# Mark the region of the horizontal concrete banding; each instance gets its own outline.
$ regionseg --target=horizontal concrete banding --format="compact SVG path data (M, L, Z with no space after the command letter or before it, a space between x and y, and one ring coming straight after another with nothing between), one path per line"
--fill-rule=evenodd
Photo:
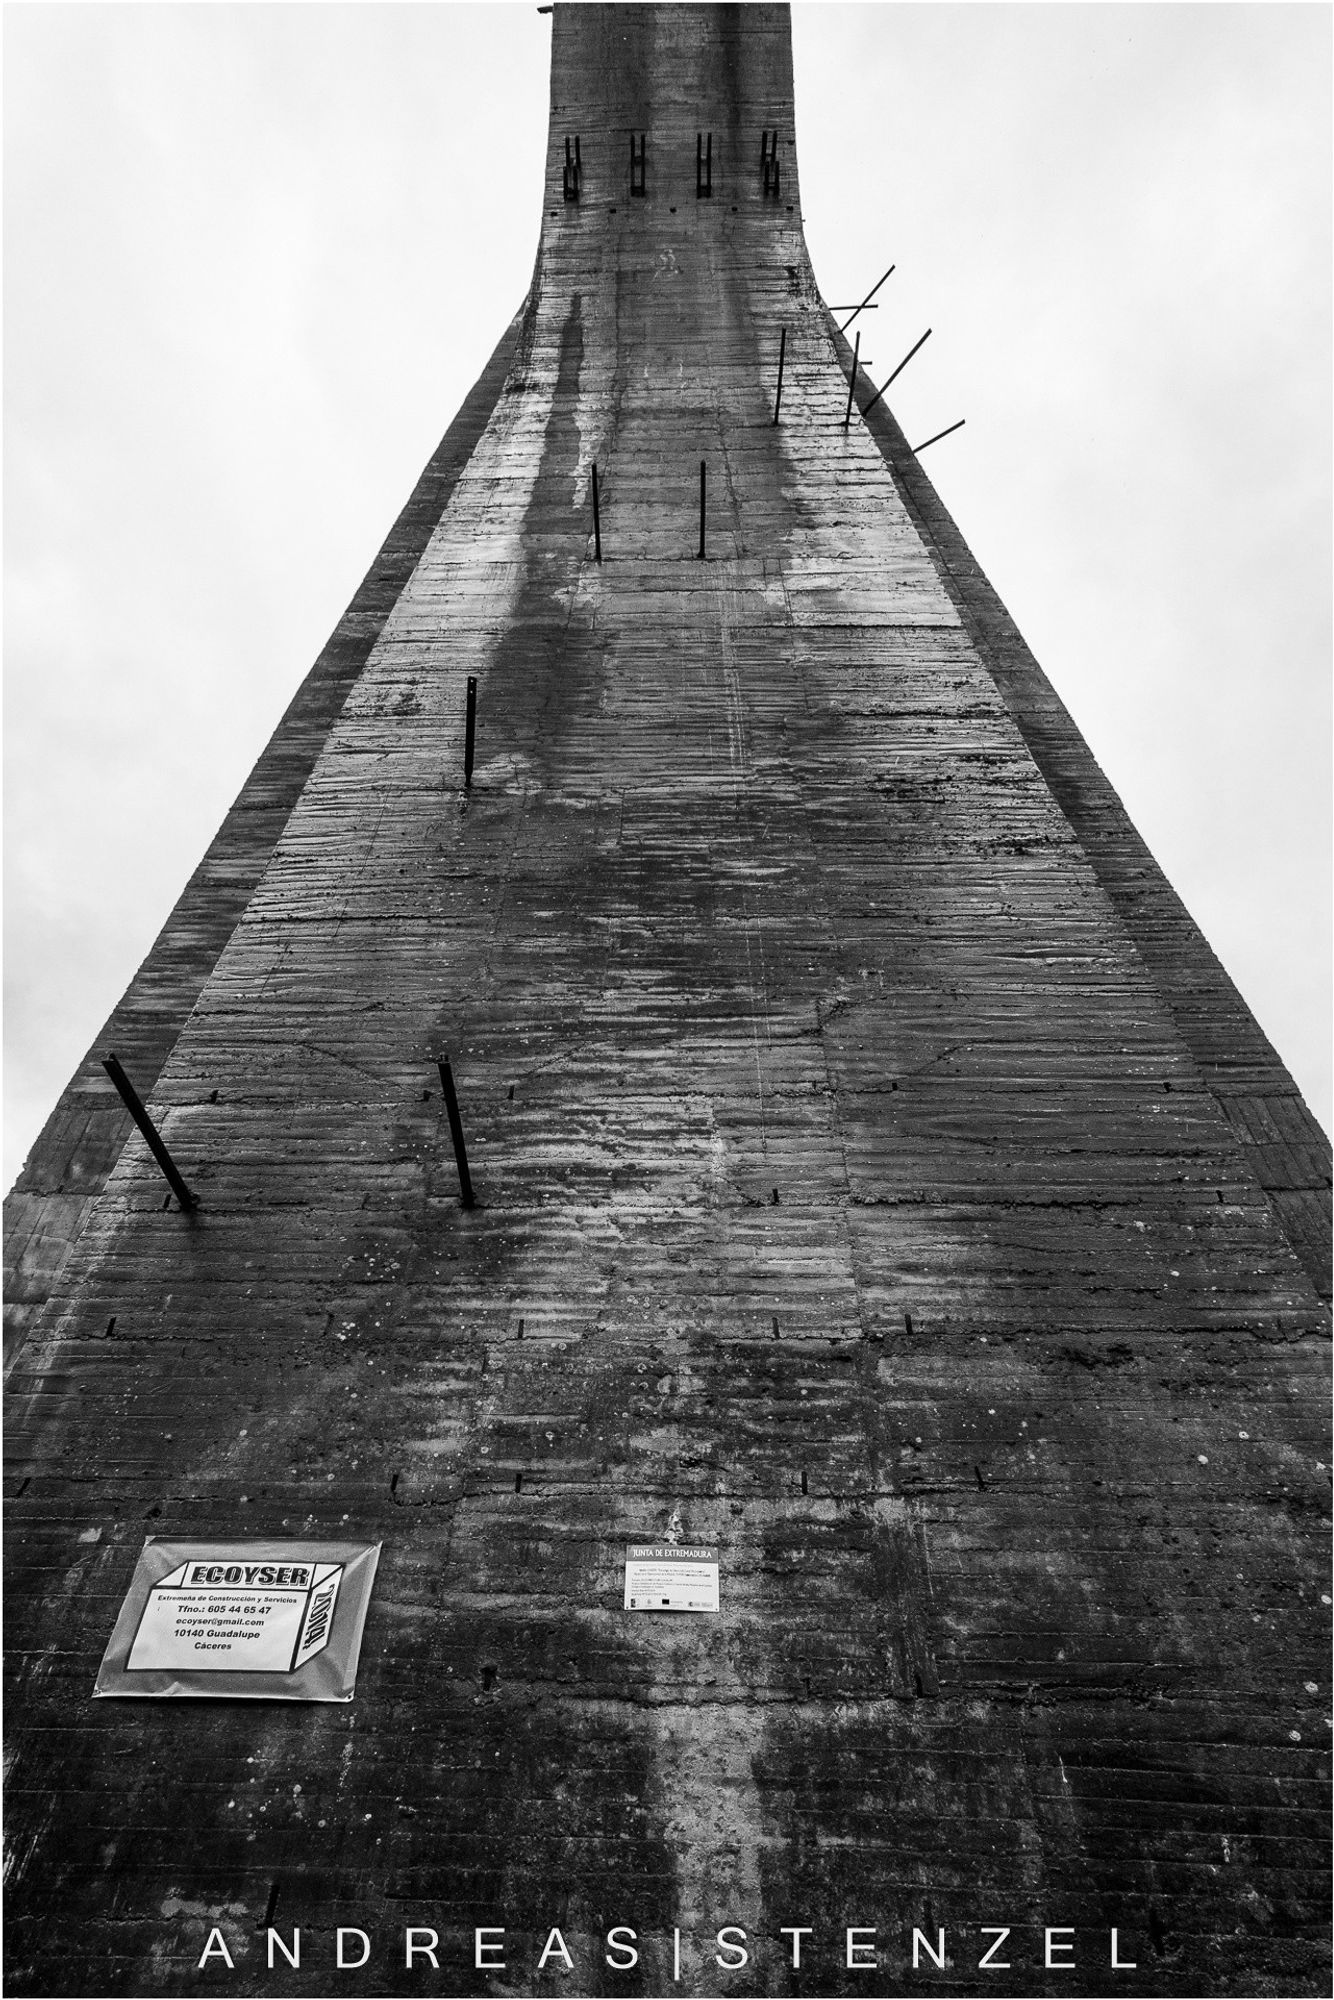
M1036 763L1151 973L1273 1210L1323 1300L1331 1298L1331 1144L1274 1049L1157 863L926 476L884 400L864 419L884 456ZM826 324L846 374L854 353L829 316ZM864 387L857 404L870 400Z
M492 407L506 373L520 324L516 316L432 457L343 617L293 700L131 984L91 1046L40 1133L5 1204L5 1367L45 1301L88 1212L132 1130L129 1117L101 1065L102 1055L114 1048L143 1099L148 1099L186 1018L252 893L338 711L413 568Z
M843 1928L878 1925L885 1986L935 1991L940 1976L910 1964L911 1927L946 1927L965 1984L990 1920L1015 1927L1001 1993L1104 1991L1111 1922L1144 1969L1137 1991L1316 1990L1322 1938L1319 1529L1327 1318L1153 976L1044 776L874 437L842 422L846 390L794 212L762 191L758 128L793 144L784 9L558 8L546 188L557 190L571 105L589 172L578 202L548 200L536 285L504 387L163 1069L155 1098L204 1198L194 1221L169 1212L137 1142L116 1163L13 1379L11 1545L11 1987L66 1990L69 1937L106 1992L185 1991L211 1924L236 1946L239 1990L326 1991L337 1924L360 1924L376 1941L367 1990L421 1991L401 1953L405 1923L439 1932L439 1991L474 1992L473 1927L508 1927L506 1988L533 1992L547 1926L560 1925L587 1992L846 1992ZM257 1718L227 1704L88 1706L86 1694L143 1532L359 1535L385 1542L354 1705ZM661 1620L621 1610L624 1544L673 1537L720 1547L721 1614ZM434 1063L450 1056L479 1202L462 1210ZM648 193L595 189L598 164L641 117ZM709 119L736 201L694 198L693 119ZM264 1913L310 1940L301 1972L261 1965ZM745 1925L756 1959L730 1982L713 1962L718 1924ZM1041 1967L1043 1925L1075 1925L1079 1977ZM613 1974L603 1944L612 1922L640 1932L640 1967ZM476 768L462 789L463 686L478 680ZM782 423L771 408L781 328L788 330ZM800 1975L778 1926L813 1927ZM599 467L603 562L592 559L592 465ZM698 558L699 459L707 464L706 560Z

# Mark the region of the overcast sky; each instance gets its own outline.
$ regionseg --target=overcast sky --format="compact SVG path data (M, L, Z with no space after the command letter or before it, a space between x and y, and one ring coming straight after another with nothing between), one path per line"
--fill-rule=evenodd
M233 5L11 5L5 8L6 1186L82 1053L128 981L528 284L537 239L551 25L531 4ZM892 259L898 266L862 339L877 381L932 327L891 400L912 441L966 418L923 462L1140 827L1328 1128L1330 1121L1330 10L1322 5L825 5L793 7L799 148L808 239L826 298L857 299Z

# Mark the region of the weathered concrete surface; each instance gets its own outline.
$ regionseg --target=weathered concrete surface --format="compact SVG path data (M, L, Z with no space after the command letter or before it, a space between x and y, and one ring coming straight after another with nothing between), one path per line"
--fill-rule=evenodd
M968 629L1022 732L1024 740L1169 1006L1184 1040L1285 1232L1324 1301L1331 1299L1331 1186L1329 1142L1276 1053L1129 820L1128 815L937 496L882 399L866 418ZM830 333L848 370L854 353L830 321Z
M89 1049L44 1127L5 1205L4 1287L4 1355L6 1368L49 1294L66 1256L133 1127L100 1062L104 1052L115 1048L143 1096L150 1093L208 974L247 905L339 709L413 568L488 417L505 378L518 328L517 316L423 473L347 611L287 711L129 988Z
M785 9L558 8L546 196L537 274L501 392L359 667L164 1060L152 1102L204 1207L177 1214L136 1138L91 1201L11 1376L9 1990L19 1992L1323 1992L1326 1311L1228 1111L1226 1012L1181 925L1139 922L1129 868L1068 728L1004 637L901 440L842 420L847 384L801 239ZM144 1532L279 1532L384 1538L356 1703L346 1711L88 1701L96 1665ZM619 1610L623 1542L673 1531L723 1546L722 1615L659 1621ZM481 1205L461 1210L432 1061L450 1052ZM1250 1096L1299 1105L1291 1085L1248 1035L1236 1066ZM478 769L460 790L466 676L479 680ZM303 1967L264 1969L264 1921L304 1938ZM879 1974L845 1970L844 1928L878 1927ZM946 1930L951 1970L912 1969L912 1927ZM438 1930L440 1971L403 1967L405 1924ZM506 1970L473 1971L473 1927L506 1926ZM718 1926L743 1925L754 1957L738 1972L714 1964ZM1075 1926L1076 1972L1044 1969L1043 1928ZM336 1925L372 1936L365 1971L333 1969ZM640 1965L613 1971L602 1938L617 1923L639 1932ZM1006 1970L977 1970L985 1925L1011 1926ZM713 197L695 199L695 131L713 131ZM561 198L565 134L581 137L581 200ZM762 192L759 133L778 128L779 196ZM708 560L697 560L699 459L709 466ZM604 563L593 563L588 476L598 464ZM646 194L630 196L630 132L646 133ZM788 334L782 425L770 421L780 327ZM193 1969L215 1924L237 1964ZM552 1925L576 1962L535 1968ZM780 1926L811 1925L799 1972Z

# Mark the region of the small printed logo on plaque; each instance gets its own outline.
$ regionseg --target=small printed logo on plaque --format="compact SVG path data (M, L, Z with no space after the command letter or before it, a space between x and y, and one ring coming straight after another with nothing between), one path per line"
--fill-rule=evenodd
M150 1539L143 1548L98 1676L94 1695L164 1697L198 1695L343 1702L353 1697L361 1636L380 1545L258 1542L240 1543L187 1543Z
M719 1566L716 1545L663 1545L630 1545L626 1548L624 1609L638 1611L719 1612Z

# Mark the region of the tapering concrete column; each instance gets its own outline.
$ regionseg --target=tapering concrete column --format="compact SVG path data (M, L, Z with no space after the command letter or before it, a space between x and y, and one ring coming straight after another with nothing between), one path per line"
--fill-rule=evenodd
M557 6L541 242L531 293L116 1017L115 1041L200 1206L181 1215L86 1067L55 1112L20 1189L22 1343L11 1375L11 1990L187 1993L215 1929L249 1990L333 1991L339 1925L372 1938L366 1991L423 1991L403 1928L435 1932L443 1991L485 1992L483 1929L505 1991L547 1991L558 1928L580 1992L847 1992L851 1929L881 1991L978 1982L990 1924L1010 1929L998 1991L1313 1990L1324 1884L1316 1862L1325 1339L1316 1212L1329 1157L1293 1085L1146 852L884 407L845 423L850 355L822 305L802 236L785 7ZM87 1700L97 1663L144 1535L365 1537L385 1544L350 1708ZM722 1609L674 1618L621 1608L628 1542L716 1544ZM447 1056L473 1203L466 1207L437 1065ZM268 1925L303 1936L301 1968L264 1965ZM634 1930L638 1967L607 1959L614 1926Z

